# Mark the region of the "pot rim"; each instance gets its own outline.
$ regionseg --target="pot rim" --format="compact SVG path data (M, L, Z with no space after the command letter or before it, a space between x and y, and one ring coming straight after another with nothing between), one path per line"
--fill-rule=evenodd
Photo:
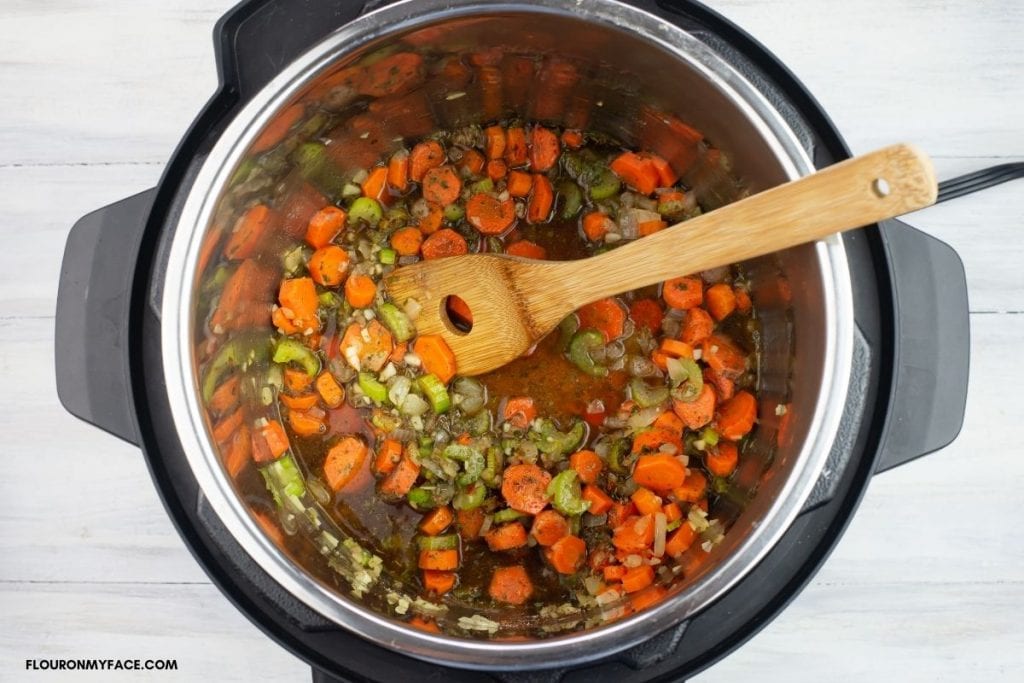
M329 590L285 556L264 534L234 490L207 435L194 367L192 309L198 250L224 186L257 134L304 86L345 56L376 40L433 23L485 13L563 13L620 30L625 26L703 75L729 96L773 151L791 180L814 171L814 165L791 127L752 84L697 38L649 13L613 0L533 0L528 4L479 0L405 0L361 16L330 34L282 70L241 109L214 144L189 189L169 251L161 304L161 340L169 403L188 464L214 512L254 561L286 590L317 613L376 644L416 658L472 669L522 670L572 665L627 649L695 614L726 592L756 566L798 516L819 477L832 446L846 401L853 347L853 308L849 269L841 239L837 235L813 245L821 272L824 307L825 349L815 413L792 472L763 519L735 551L721 561L715 572L699 579L689 589L639 613L597 628L546 639L520 642L472 640L425 633L369 610L351 599Z

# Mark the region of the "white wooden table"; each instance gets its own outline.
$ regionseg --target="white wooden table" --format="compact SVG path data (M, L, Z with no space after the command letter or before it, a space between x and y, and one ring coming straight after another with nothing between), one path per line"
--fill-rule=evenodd
M5 442L0 488L0 680L55 680L61 676L24 672L24 659L36 657L174 657L180 662L177 674L152 674L152 680L307 681L308 667L268 640L223 598L194 563L163 512L139 451L68 416L57 403L53 375L53 316L58 269L66 235L73 221L90 210L154 185L174 145L215 86L211 28L234 0L1 0L0 5L0 374L0 432ZM835 554L808 588L769 628L698 680L879 680L928 681L1021 680L1024 675L1024 525L1021 521L1024 450L1021 445L1024 318L1024 182L1020 181L914 215L911 222L955 246L967 265L972 316L971 393L964 430L957 443L940 453L876 479ZM845 0L723 0L713 4L768 45L797 73L824 104L856 152L906 138L934 154L941 177L1024 156L1024 5L1016 0ZM111 676L76 674L72 680L114 680Z

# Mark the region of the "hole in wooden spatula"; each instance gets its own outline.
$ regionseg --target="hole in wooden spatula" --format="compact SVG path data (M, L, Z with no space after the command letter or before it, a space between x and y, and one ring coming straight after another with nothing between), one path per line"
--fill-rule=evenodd
M872 188L875 194L880 198L884 198L890 195L891 190L889 184L885 178L876 178L872 184Z
M471 310L464 300L455 295L451 295L445 298L444 307L444 312L452 326L458 331L463 333L467 333L471 331L473 326L473 318Z

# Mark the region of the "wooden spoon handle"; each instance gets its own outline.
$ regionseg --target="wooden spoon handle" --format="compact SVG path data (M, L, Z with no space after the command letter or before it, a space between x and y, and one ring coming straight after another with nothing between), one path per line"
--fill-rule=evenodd
M565 295L578 305L638 287L763 255L929 206L936 200L937 187L931 162L926 155L911 146L899 144L848 160L803 178L776 187L633 242L596 257L564 264Z

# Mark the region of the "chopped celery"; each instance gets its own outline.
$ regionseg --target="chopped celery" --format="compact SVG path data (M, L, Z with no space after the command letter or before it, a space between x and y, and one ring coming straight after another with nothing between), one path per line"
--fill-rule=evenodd
M607 368L595 362L591 353L604 345L604 337L602 333L593 329L586 329L578 332L572 337L569 346L569 358L579 369L589 375L599 377L606 376L609 372Z
M561 321L558 326L559 336L559 346L563 351L566 350L572 339L578 330L580 325L578 316L575 313L570 315Z
M377 405L380 405L387 401L388 397L387 387L377 380L375 376L369 373L361 372L358 376L358 384L363 393Z
M462 463L463 471L457 478L457 482L463 486L467 486L478 480L485 465L485 456L480 450L466 445L454 444L448 444L441 454L445 457Z
M581 515L589 509L591 502L582 498L580 485L576 471L570 468L561 472L552 479L547 488L547 493L551 500L552 506L561 513L568 515Z
M673 388L671 394L673 398L685 402L692 402L699 397L703 389L703 377L700 368L692 358L667 358L666 366Z
M701 434L701 439L705 444L707 446L713 447L717 445L719 441L719 435L717 431L711 427L706 427Z
M600 172L596 173L589 185L589 194L592 200L597 201L610 198L620 190L621 183L618 177L609 168L603 168Z
M391 303L383 303L377 309L377 314L385 326L391 331L395 338L399 343L409 341L415 334L415 329L412 322L403 310Z
M267 487L273 496L275 501L279 506L283 506L286 500L302 505L300 499L305 495L306 488L303 478L291 454L287 453L278 459L260 468L260 472L264 479Z
M368 197L359 197L353 202L348 211L348 223L353 224L364 223L371 227L375 227L379 222L383 216L383 212L380 203L375 199Z
M529 438L537 447L540 452L553 457L563 456L572 451L581 443L585 435L585 423L577 419L568 432L560 432L551 419L541 418L529 432Z
M292 160L298 168L301 175L329 198L336 199L340 197L346 181L341 171L333 161L327 156L325 144L317 142L308 142L298 146L291 155Z
M396 263L397 257L397 253L394 249L388 248L383 248L378 255L378 259L381 264L388 265L392 265Z
M477 508L482 505L485 499L487 491L487 487L482 482L475 482L459 490L453 499L452 506L457 510L468 510Z
M636 377L630 383L630 390L632 398L637 405L641 408L646 408L656 406L661 404L668 400L669 396L669 391L667 387L663 385L653 386L648 384L642 378Z
M501 448L497 446L492 446L487 449L486 456L487 461L485 469L481 473L481 480L490 488L498 488L501 483L501 475L504 465L504 455Z
M429 509L435 507L434 499L432 492L422 487L412 488L407 494L406 497L407 502L415 509Z
M211 398L221 379L228 370L235 367L245 366L249 363L265 359L268 347L268 338L261 336L239 336L225 343L210 362L205 371L202 386L203 401L208 402Z
M441 414L447 411L451 406L451 400L445 385L435 374L427 374L420 377L417 382L422 391L436 414Z
M561 209L560 214L562 219L570 219L576 216L582 208L583 200L582 192L578 185L570 180L563 180L558 184L557 189L558 194L561 204Z
M630 449L628 441L624 439L617 439L612 443L608 453L607 462L611 471L617 474L623 474L628 470L624 461L626 456Z
M418 544L420 550L446 550L457 549L459 544L459 536L456 534L446 534L434 536L419 536L417 540Z
M286 338L278 341L272 358L275 363L283 363L295 362L301 365L310 377L314 377L320 372L321 364L319 357L309 348L295 339Z
M471 187L471 189L474 194L481 193L491 193L494 189L494 182L489 178L485 178L474 183Z
M497 524L506 523L529 516L527 514L511 508L505 508L494 513L493 518L493 522Z
M462 219L465 214L465 210L461 205L453 203L446 206L443 214L445 219L450 223L454 223Z
M229 182L229 186L233 186L245 180L256 167L255 158L249 157L242 161L236 169Z
M343 299L334 292L330 291L324 291L318 297L320 305L326 308L337 308L343 303Z
M283 267L286 275L293 275L299 272L305 265L309 255L306 248L303 245L299 245L285 253L282 259Z

